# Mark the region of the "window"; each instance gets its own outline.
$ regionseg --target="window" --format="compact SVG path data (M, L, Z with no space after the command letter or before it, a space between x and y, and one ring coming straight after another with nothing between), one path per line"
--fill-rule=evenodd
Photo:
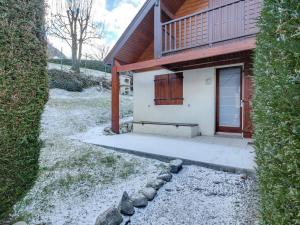
M157 75L154 80L155 84L155 105L182 105L183 103L183 74L181 73L177 73L175 74Z

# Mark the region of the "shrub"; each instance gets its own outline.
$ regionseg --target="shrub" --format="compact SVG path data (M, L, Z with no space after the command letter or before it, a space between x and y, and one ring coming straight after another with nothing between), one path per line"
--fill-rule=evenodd
M33 0L29 1L19 0L6 0L0 2L0 122L0 218L7 216L15 202L19 200L32 185L38 173L38 162L40 147L39 135L41 114L47 100L48 90L48 84L46 68L47 64L46 53L46 44L44 36L44 2L41 0Z
M55 88L64 89L68 91L81 92L83 89L83 84L79 79L79 77L75 74L73 74L58 70L50 70L48 71L49 79L49 88Z
M52 69L48 71L49 79L49 87L51 88L55 88L64 89L68 91L80 92L84 89L90 87L99 86L101 82L102 84L105 89L110 89L111 84L110 81L104 78L105 77L101 78L90 77L82 74L78 74L70 71L69 72L53 69Z
M98 60L81 60L81 62L80 67L83 68L91 69L100 71L104 72L111 73L111 69L110 66L105 65L104 63ZM58 64L60 64L72 66L72 59L49 59L48 62Z
M261 223L267 225L291 225L300 224L300 122L300 32L299 28L300 20L300 7L299 0L288 0L284 1L272 0L265 0L260 25L261 31L258 37L255 61L255 89L253 117L255 132L254 136L256 148L258 171L258 176L260 184L261 200Z

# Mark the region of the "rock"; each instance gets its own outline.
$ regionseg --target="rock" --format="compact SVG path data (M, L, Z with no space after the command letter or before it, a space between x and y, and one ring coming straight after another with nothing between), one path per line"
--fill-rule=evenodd
M13 225L28 225L26 222L22 221L18 222Z
M176 187L176 191L179 192L183 190L183 188L181 187Z
M133 206L138 208L145 207L148 205L148 201L146 197L142 194L141 193L137 193L132 196L131 197L132 202Z
M103 213L99 215L96 221L95 225L119 225L121 224L123 220L122 216L119 211L119 210L113 207L111 207Z
M146 187L151 187L155 189L156 190L160 189L165 183L166 182L160 179L154 179L156 180L149 181L146 185Z
M122 198L119 204L119 207L118 207L121 213L125 215L129 215L130 216L134 214L134 211L135 213L134 207L130 198L129 197L127 192L125 191L122 196Z
M124 122L126 123L122 123L120 126L120 131L123 135L123 133L128 133L132 132L133 126L132 122Z
M104 127L103 134L107 136L111 135L115 135L116 134L112 131L111 127L106 127L105 129Z
M128 133L128 131L127 127L123 126L125 127L121 127L121 133L124 134L124 133Z
M158 175L157 179L160 179L166 182L170 182L172 178L172 174L170 173L160 173L162 174Z
M223 182L220 181L213 181L214 184L219 184Z
M165 191L170 192L172 192L174 190L170 188L165 188Z
M126 218L123 224L126 225L130 224L131 222L130 217L129 217L127 218Z
M154 188L150 187L146 188L145 188L140 191L140 193L144 195L149 201L152 201L156 195L157 193L157 192Z
M238 181L235 181L234 185L235 183L235 185L240 186L242 184Z
M248 178L246 174L243 174L239 177L243 180L246 180Z
M200 192L205 190L205 189L197 187L193 189L195 190L193 191L200 191Z
M217 192L211 191L213 192L207 192L203 194L206 196L216 196L219 194Z
M178 173L182 168L183 161L179 159L174 160L170 161L170 165L171 171L169 172L174 173Z

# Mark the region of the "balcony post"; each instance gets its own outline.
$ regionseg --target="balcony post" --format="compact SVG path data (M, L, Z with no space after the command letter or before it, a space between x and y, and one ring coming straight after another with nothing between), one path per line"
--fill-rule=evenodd
M156 0L156 3L154 9L154 57L156 58L160 58L162 55L162 33L161 16L161 4L160 0Z
M119 134L120 125L119 124L119 100L120 102L119 95L120 87L119 78L119 74L117 71L117 62L115 61L113 66L112 69L112 101L111 106L112 114L111 118L112 126L112 130L114 133Z

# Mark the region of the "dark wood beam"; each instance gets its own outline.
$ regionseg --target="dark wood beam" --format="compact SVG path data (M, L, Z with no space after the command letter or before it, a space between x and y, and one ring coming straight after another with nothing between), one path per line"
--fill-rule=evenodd
M162 53L162 33L161 16L161 5L160 0L156 0L156 3L154 7L154 57L156 58L160 58Z
M202 59L210 57L217 56L244 51L255 49L256 45L256 37L252 37L246 39L225 44L216 46L216 47L198 49L198 50L194 49L192 50L163 57L156 59L130 64L125 65L117 66L117 72L130 71L135 71L149 69L170 64L190 61L191 60Z
M119 107L120 102L119 95L120 89L119 74L117 71L117 66L121 66L120 65L119 63L115 61L115 65L112 68L112 101L111 105L112 115L111 119L112 127L112 131L115 133L119 134L120 125L119 124Z

